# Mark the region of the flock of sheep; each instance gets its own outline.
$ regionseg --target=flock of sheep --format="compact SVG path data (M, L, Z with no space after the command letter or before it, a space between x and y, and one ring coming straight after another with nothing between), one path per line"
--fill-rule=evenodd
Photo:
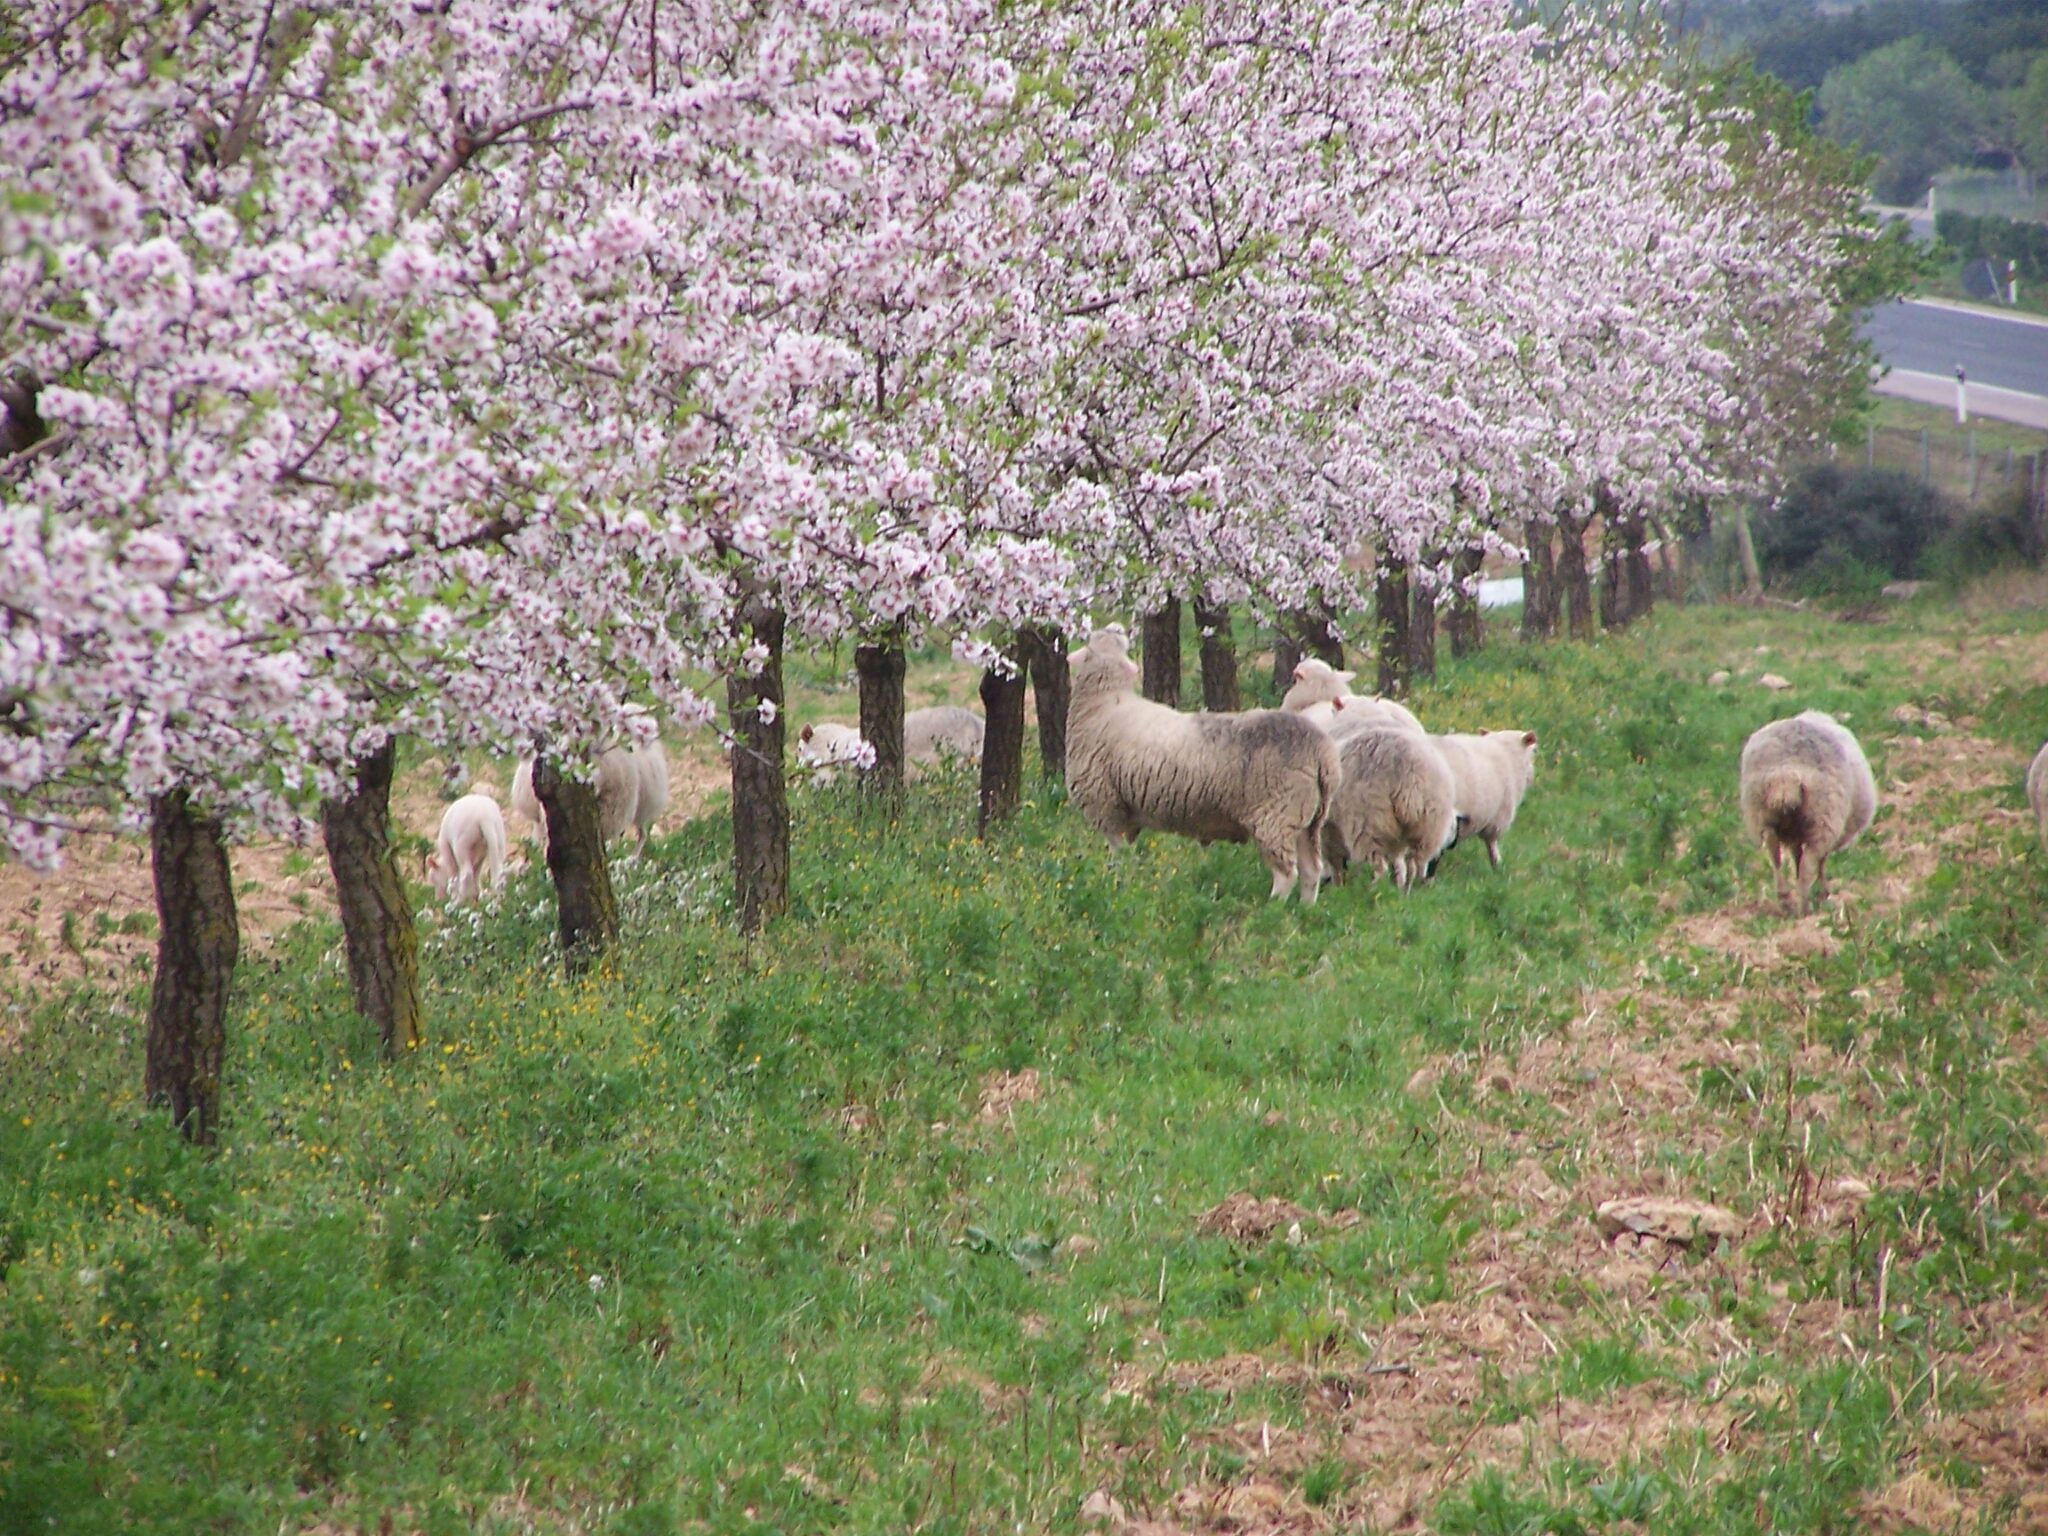
M1071 658L1067 788L1074 806L1116 847L1148 830L1255 845L1273 875L1272 898L1315 902L1323 881L1365 863L1407 892L1459 839L1478 838L1498 868L1501 845L1533 780L1537 736L1521 729L1433 735L1400 703L1350 693L1354 673L1303 660L1279 709L1187 714L1142 697L1123 631L1097 630ZM1772 864L1779 896L1802 914L1826 891L1825 861L1854 843L1874 818L1878 798L1871 770L1855 735L1829 715L1810 710L1756 730L1741 753L1739 798L1746 825ZM447 807L427 872L443 901L475 900L502 879L507 843L504 815L490 795L471 792ZM658 742L604 753L595 766L600 818L607 841L637 826L642 844L668 800L667 760ZM941 705L905 715L905 757L909 772L950 760L979 761L984 722L969 710ZM799 768L819 784L872 759L855 726L830 722L803 727L797 749ZM511 807L534 824L544 856L547 831L526 760L514 774ZM2031 764L2026 786L2044 845L2048 845L2048 745Z

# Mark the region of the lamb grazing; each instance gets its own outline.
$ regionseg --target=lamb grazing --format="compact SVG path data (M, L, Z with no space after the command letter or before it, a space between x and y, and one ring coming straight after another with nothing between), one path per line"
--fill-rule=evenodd
M428 873L438 899L451 904L480 899L485 887L496 890L501 882L506 850L506 827L498 803L487 795L471 793L449 804L440 822L436 850L429 858Z
M1318 659L1308 658L1297 664L1294 682L1282 700L1282 708L1299 715L1338 738L1371 729L1400 729L1423 735L1424 727L1413 713L1391 699L1351 695L1348 685L1356 678L1356 671L1339 671Z
M837 722L822 722L803 727L799 733L796 755L799 767L810 772L813 783L823 786L836 779L838 769L857 767L867 750L867 744L855 727Z
M2032 762L2026 780L2028 798L2035 815L2044 849L2048 849L2048 745L2044 745Z
M1141 830L1156 829L1211 841L1254 842L1273 875L1272 898L1284 900L1299 882L1302 903L1313 904L1321 883L1321 837L1339 779L1338 750L1328 736L1294 714L1278 710L1184 714L1140 697L1134 689L1142 670L1129 659L1127 638L1117 631L1100 631L1071 656L1072 684L1068 729L1069 799L1115 845L1133 842Z
M1455 783L1443 758L1428 737L1396 728L1355 732L1340 742L1341 780L1330 812L1324 838L1325 855L1333 868L1341 872L1350 863L1364 861L1391 871L1397 888L1407 892L1450 843L1456 830Z
M1459 837L1476 836L1483 840L1494 868L1502 865L1499 842L1514 821L1533 779L1536 736L1534 732L1484 731L1471 734L1432 735L1427 739L1438 750L1454 782Z
M669 796L668 769L664 751L658 738L644 748L618 747L601 754L596 764L595 785L599 802L599 819L603 837L609 841L636 826L643 847ZM523 758L515 770L510 795L512 810L532 823L543 858L549 842L546 817L532 786L533 761Z
M980 763L985 726L982 718L970 710L955 706L934 706L909 711L904 718L904 753L907 766L937 766L952 761Z
M1874 819L1877 791L1868 762L1854 735L1826 713L1809 709L1796 717L1767 724L1749 737L1740 759L1740 803L1749 832L1760 839L1773 868L1781 901L1788 898L1784 854L1790 850L1797 913L1809 911L1812 894L1826 895L1825 866L1826 858L1852 845Z

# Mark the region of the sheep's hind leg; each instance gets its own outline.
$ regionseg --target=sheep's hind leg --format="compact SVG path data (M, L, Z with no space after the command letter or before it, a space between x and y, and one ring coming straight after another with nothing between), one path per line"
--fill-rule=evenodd
M1320 827L1301 831L1296 838L1296 865L1300 882L1301 901L1304 906L1313 906L1317 901L1324 878L1320 850Z
M1254 841L1262 857L1273 874L1273 883L1269 898L1283 902L1294 890L1298 874L1293 834L1289 833L1275 834L1261 833L1254 836Z

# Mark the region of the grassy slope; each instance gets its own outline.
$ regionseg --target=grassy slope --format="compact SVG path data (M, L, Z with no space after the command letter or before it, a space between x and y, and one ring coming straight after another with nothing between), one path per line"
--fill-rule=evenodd
M0 1530L607 1530L1072 1528L1088 1494L1183 1529L1289 1530L1423 1521L1445 1531L1842 1530L1873 1523L2014 1529L2048 1459L2042 1359L2043 874L2018 791L2026 753L2048 733L2048 642L2040 617L1922 609L1880 628L1799 615L1693 610L1593 647L1497 645L1417 701L1440 727L1518 724L1542 734L1538 783L1498 876L1466 848L1415 898L1355 883L1311 910L1271 907L1250 851L1153 839L1115 861L1047 788L993 848L972 840L970 789L931 785L892 830L827 794L798 797L798 912L751 949L728 931L718 822L691 823L624 874L635 939L617 976L572 986L549 963L545 893L528 873L496 914L430 942L433 1043L389 1069L349 1014L331 929L313 924L239 987L227 1146L211 1162L188 1153L138 1104L140 995L54 1003L0 1086ZM1797 924L1772 913L1733 808L1734 757L1747 731L1798 703L1832 708L1861 730L1893 808L1837 869L1838 910ZM1596 1200L1639 1191L1721 1200L1749 1222L1732 1254L1607 1248L1589 1221ZM1293 1205L1239 1213L1235 1238L1201 1219L1236 1191ZM1715 667L1783 672L1793 693L1705 684ZM1897 725L1906 703L1948 718Z

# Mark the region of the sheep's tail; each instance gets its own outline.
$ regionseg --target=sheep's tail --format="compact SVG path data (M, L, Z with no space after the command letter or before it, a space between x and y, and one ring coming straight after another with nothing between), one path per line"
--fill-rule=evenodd
M1794 769L1782 768L1769 774L1762 782L1759 792L1763 823L1783 842L1792 846L1804 843L1806 830L1809 787L1805 775Z

